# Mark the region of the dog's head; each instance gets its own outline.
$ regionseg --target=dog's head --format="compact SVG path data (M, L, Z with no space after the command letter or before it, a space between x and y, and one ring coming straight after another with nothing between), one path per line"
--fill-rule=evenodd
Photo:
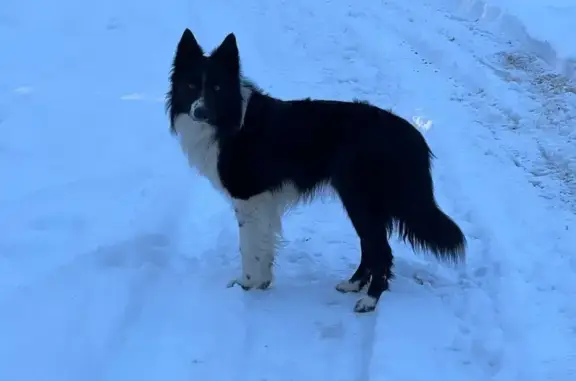
M209 55L205 55L203 50L190 30L186 29L182 35L174 59L170 79L170 89L167 95L166 104L170 119L172 133L177 133L174 124L177 117L181 115L185 115L194 121L211 125L222 133L229 133L238 129L241 125L243 101L241 91L241 77L239 53L234 33L228 34L220 45L213 50Z

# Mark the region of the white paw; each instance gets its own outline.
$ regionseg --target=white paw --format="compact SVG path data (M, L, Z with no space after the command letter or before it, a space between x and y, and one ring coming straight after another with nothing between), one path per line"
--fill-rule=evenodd
M358 300L354 308L354 312L362 313L374 311L378 302L379 301L375 298L370 296L364 296Z
M340 292L346 293L353 292L359 292L360 290L361 283L362 282L358 281L351 282L347 280L341 282L336 285L336 290Z
M352 282L351 282L347 280L341 282L336 285L336 290L343 293L348 293L353 292L355 293L361 291L361 289L369 285L370 282L362 287L362 281L360 280Z
M227 285L228 288L235 287L233 286L238 285L245 290L258 289L263 290L268 289L272 282L272 277L269 273L270 276L260 277L254 277L247 274L241 277L231 280Z

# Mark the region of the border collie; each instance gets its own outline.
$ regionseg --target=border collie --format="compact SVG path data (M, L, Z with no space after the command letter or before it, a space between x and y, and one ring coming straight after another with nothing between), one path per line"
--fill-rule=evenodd
M366 102L323 100L281 100L266 94L241 74L240 55L235 36L232 32L207 56L191 31L186 29L180 39L174 58L170 75L170 89L166 97L166 108L169 115L171 132L177 137L190 166L194 168L231 201L238 222L242 275L229 283L230 287L238 283L244 290L268 288L273 280L273 262L281 236L283 213L301 201L310 200L323 189L328 188L338 196L359 238L361 255L360 265L350 278L338 284L335 289L342 292L358 292L368 285L367 295L359 299L353 308L357 312L373 311L392 278L393 254L387 238L394 230L416 250L428 249L440 260L456 262L464 260L466 240L459 226L440 210L435 200L431 172L432 153L423 136L412 124L400 117Z

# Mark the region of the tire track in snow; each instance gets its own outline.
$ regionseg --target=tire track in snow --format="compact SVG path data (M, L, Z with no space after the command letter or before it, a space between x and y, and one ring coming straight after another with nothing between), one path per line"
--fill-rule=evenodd
M53 262L49 269L41 268L31 281L7 294L0 306L0 334L3 338L0 348L0 378L20 380L36 379L48 376L62 380L97 379L102 369L102 363L114 348L121 345L132 325L137 324L148 295L157 281L158 271L170 261L171 234L178 223L180 209L172 203L176 201L181 205L165 178L157 177L158 184L136 188L146 191L147 197L139 198L140 192L132 192L131 203L123 204L126 213L107 217L108 229L122 230L99 236L120 241L109 245L95 245L95 249L82 253L75 252L78 245L71 244L63 249L56 258L52 253L45 253ZM85 202L90 198L81 192L76 196ZM26 363L30 358L35 362L33 368ZM53 221L49 218L44 218L48 227ZM42 209L35 208L36 214L42 214ZM63 198L61 193L55 192L59 199ZM90 247L90 243L81 245Z
M242 366L238 359L242 357L242 327L238 325L239 303L225 286L227 276L214 270L226 266L227 252L216 250L221 247L218 243L227 224L234 225L232 211L228 217L225 202L204 179L194 176L191 182L182 185L190 202L180 203L178 208L173 210L178 217L179 222L168 229L171 233L170 259L163 268L158 269L155 283L149 287L145 296L146 302L140 305L140 312L137 320L127 319L113 344L113 350L106 355L98 380L109 381L132 379L147 380L169 379L173 381L209 378L221 380L234 380L234 373L228 369ZM143 368L142 364L155 364Z
M2 355L0 374L1 379L35 379L47 374L62 380L86 379L98 372L98 359L106 353L108 344L120 338L127 327L137 319L139 310L145 299L146 291L154 282L149 261L158 260L151 257L146 257L150 244L158 240L156 236L150 236L81 255L75 260L60 268L42 281L31 285L13 294L11 298L3 302L0 308L1 335L4 339L0 347ZM124 268L102 266L102 261L120 261L127 255L132 256L133 263ZM22 362L25 358L34 362L33 368ZM144 253L144 258L137 257Z

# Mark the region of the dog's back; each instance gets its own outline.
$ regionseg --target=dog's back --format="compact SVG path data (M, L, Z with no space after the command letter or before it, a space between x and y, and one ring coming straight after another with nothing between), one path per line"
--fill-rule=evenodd
M365 177L372 177L372 187L379 187L379 183L401 182L400 174L429 170L431 153L426 141L417 129L401 117L367 103L317 100L303 100L283 101L255 92L249 102L243 126L226 147L243 147L231 156L239 166L238 156L242 156L246 172L256 172L271 178L271 187L279 186L280 182L291 182L302 191L309 191L320 183L327 182L340 170L363 158L364 164L359 168Z

